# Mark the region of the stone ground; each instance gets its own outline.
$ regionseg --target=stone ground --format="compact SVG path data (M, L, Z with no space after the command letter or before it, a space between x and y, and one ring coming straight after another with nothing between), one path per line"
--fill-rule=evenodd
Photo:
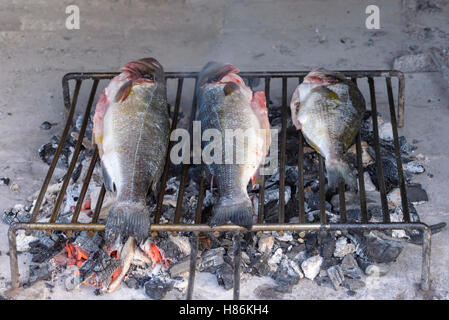
M128 60L153 55L170 71L196 71L211 59L232 62L242 70L308 70L318 65L334 69L391 69L393 59L401 55L424 51L433 46L443 48L449 41L449 2L408 0L398 1L376 1L380 9L380 30L365 29L365 8L371 2L354 0L344 1L317 0L295 1L209 1L203 0L137 1L125 0L85 2L77 1L12 0L0 2L0 62L2 66L0 80L0 176L8 177L21 188L17 192L0 185L0 205L2 209L21 203L41 186L47 167L37 157L38 147L63 130L65 115L62 96L61 79L65 73L80 71L115 71ZM419 206L418 211L423 221L430 224L449 220L449 181L449 100L448 85L438 72L406 74L406 109L405 127L399 131L410 141L417 138L418 152L425 155L426 173L415 178L428 192L429 202ZM449 261L449 232L447 228L432 238L432 290L425 294L414 288L420 277L421 250L419 246L408 245L387 276L369 280L365 289L359 291L355 297L350 297L342 292L318 287L311 282L301 281L287 298L316 299L330 298L367 299L449 299L449 276L447 272ZM5 225L0 225L0 292L7 288L9 279L9 260ZM65 30L65 6L74 3L80 6L81 30ZM31 288L19 294L17 298L44 298L43 289ZM242 283L242 298L255 298L253 281ZM379 108L384 110L387 102L384 85L378 87ZM196 293L198 298L214 296L215 286L209 288L204 280L204 291ZM43 121L59 124L47 132L38 128ZM231 298L232 292L221 292L216 296ZM88 91L81 93L80 102L86 102ZM280 100L280 92L272 92L273 100Z

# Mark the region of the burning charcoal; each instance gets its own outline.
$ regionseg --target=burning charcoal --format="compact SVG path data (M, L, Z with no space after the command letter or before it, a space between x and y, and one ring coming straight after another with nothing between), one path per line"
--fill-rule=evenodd
M355 291L365 287L365 282L360 280L354 279L345 279L343 283L343 286L351 291Z
M389 192L395 187L399 186L399 179L395 156L392 152L387 151L382 145L380 145L381 155L381 160L383 169L386 191ZM379 190L377 174L377 167L375 163L367 166L367 169L370 175L373 182ZM375 158L375 153L373 149L369 147L368 151L373 158Z
M334 289L334 287L331 280L327 275L327 273L328 272L324 271L324 274L321 274L315 278L315 281L317 285L321 287L321 286Z
M82 231L76 238L72 245L74 245L89 253L90 254L99 250L101 245L103 241L103 238L99 232L95 232L94 236L92 237L89 236L87 231Z
M70 267L74 269L74 271L70 276L66 278L64 282L66 290L69 291L70 291L74 290L80 286L82 282L82 278L80 274L76 273L75 272L75 267L73 266Z
M190 255L191 251L191 245L190 247L189 237L183 236L176 236L170 235L169 238L169 240L175 244L183 255Z
M1 219L6 224L10 225L14 223L28 223L31 216L28 209L28 211L26 211L16 206L13 208L9 208L11 209L4 210Z
M350 242L349 242L347 238L342 236L337 240L334 253L333 253L335 257L342 258L349 254L353 253L356 249L354 245Z
M393 141L393 128L390 122L387 122L379 121L379 127L378 125L379 133L379 138L386 141Z
M50 142L41 146L38 151L38 155L43 161L49 165L51 164L54 155L58 146L60 138L59 136L53 136ZM73 139L68 135L67 138L57 163L57 167L62 168L67 168L71 152L70 148L74 147Z
M271 235L265 234L259 239L258 244L258 251L262 253L269 254L271 251L273 247L274 243L274 237Z
M307 213L307 220L310 222L319 221L321 213L320 210L315 210ZM331 212L326 210L325 212L327 221L333 223L337 223L339 220L339 216Z
M361 279L363 276L363 272L358 265L357 262L352 254L347 254L343 259L341 265L341 267L345 276L350 278L353 279Z
M88 121L84 136L91 141L92 137L93 123L91 119L89 117ZM78 116L78 117L75 124L75 129L79 132L80 132L82 125L84 116L82 114Z
M419 203L428 201L428 197L426 191L422 188L421 184L411 184L406 186L407 197L410 202L415 203Z
M233 274L234 274L232 266L227 263L223 263L216 271L216 275L217 279L219 285L224 287L226 291L227 290L232 289L234 285L234 279Z
M381 202L380 193L376 191L366 191L365 196L366 194L366 202L368 213L371 213L376 210L381 209ZM356 209L360 209L360 199L359 194L348 190L345 194L346 210ZM339 211L339 194L332 196L331 202L333 207L335 211Z
M371 177L368 172L364 172L364 181L365 191L369 191L370 192L376 191L376 188L371 179Z
M56 234L54 233L49 236L42 236L37 240L29 243L30 250L29 251L32 255L32 262L37 263L41 263L51 258L57 254L62 251L66 244L68 239L62 234Z
M384 123L380 123L378 127L379 134L379 138L386 141L392 141L393 139L393 135L392 124L389 122L382 122Z
M387 198L388 202L390 208L394 208L401 204L401 193L399 188L394 188L392 191L387 194Z
M185 189L185 195L186 197L197 196L199 193L199 189L198 184L195 180L191 179L190 179L188 184Z
M249 265L251 260L250 259L249 255L244 251L242 251L241 254L241 262L246 266L248 266Z
M293 241L292 231L284 231L282 235L281 235L277 232L273 232L274 235L276 239L277 240L282 242L286 242Z
M203 200L203 209L206 208L213 206L218 200L218 193L214 193L209 191L211 190L206 190L205 196Z
M178 245L176 244L172 241L170 241L170 238L163 237L159 237L159 238L154 239L158 248L162 251L166 258L174 259L178 259L180 257L182 253Z
M309 258L302 262L301 267L303 271L305 277L311 280L312 280L319 274L321 265L323 263L323 259L321 256L317 255Z
M342 284L344 280L344 275L343 271L340 266L336 265L335 266L329 267L327 270L327 274L330 279L335 290L338 290Z
M170 276L173 278L183 275L184 273L189 271L190 267L190 257L186 257L181 260L171 265L170 269L169 270ZM201 257L198 257L196 263L197 268L201 263Z
M34 264L31 264L30 267L29 271L30 271L28 283L30 285L38 281L42 280L47 281L47 280L51 280L52 274L47 264L38 265Z
M277 270L271 277L277 282L278 286L276 287L276 291L282 292L286 292L291 293L293 285L297 284L301 278L305 277L304 276L299 267L295 263L284 258L281 262Z
M358 208L354 208L356 209L347 209L346 213L347 217L347 222L360 222L361 220L361 210ZM372 215L368 211L368 219L370 219ZM380 208L379 211L380 213Z
M264 204L266 205L271 202L279 200L279 189L276 185L268 189L265 189L264 198ZM285 202L284 202L286 205L289 201L291 197L291 190L290 186L285 186L285 194L284 198Z
M324 258L331 258L334 252L336 244L334 232L324 232L324 236L320 236L320 248L321 250L320 255Z
M280 262L283 256L283 252L281 248L278 248L271 256L268 260L268 264L271 270L274 271L277 269L277 266Z
M170 291L173 287L173 281L169 280L170 281L164 281L158 277L153 277L148 281L146 282L144 286L146 295L155 300L160 300L165 297L165 296L169 290Z
M296 166L286 166L285 176L286 178L285 182L286 182L289 186L294 187L297 185L298 181L298 177L299 175L298 170Z
M24 232L19 232L17 236L16 237L16 247L18 251L23 252L29 250L29 243L33 242L39 239L32 235L26 235L26 233Z
M134 278L131 278L124 280L124 282L127 286L128 288L135 289L139 289L140 287L138 281Z
M376 263L387 263L395 261L401 252L402 252L403 246L399 241L395 241L390 239L383 239L378 235L371 232L368 236L363 238L359 248L358 253L364 257L369 261Z
M308 206L310 210L319 210L320 208L320 199L319 192L313 192L312 190L308 190L305 194L305 198ZM331 211L332 206L331 205L331 204L326 201L325 203L325 207L327 211Z
M304 237L306 248L309 252L310 251L318 246L318 236L316 232L307 232Z
M212 273L214 273L217 269L218 268L225 263L223 257L225 253L225 249L221 247L220 248L212 249L205 251L202 255L202 260L200 265L199 268L200 271L204 271Z
M290 259L298 263L299 264L303 262L306 258L306 245L302 243L296 246L293 246L291 250L286 253L286 256Z
M0 177L0 184L8 186L10 182L10 178L6 177L2 177L1 179Z
M266 276L270 274L270 268L268 264L268 255L259 255L255 257L255 258L251 263L249 267L250 272L253 274L260 276Z
M40 129L43 130L47 130L51 129L52 125L50 122L46 121L45 121L40 125Z
M112 280L113 276L116 272L121 266L121 262L115 258L108 256L105 251L104 254L97 259L96 258L96 263L91 270L93 275L95 275L95 279L97 283L101 283L103 291L107 290ZM89 273L87 271L83 278L83 282L87 278Z
M76 167L75 168L75 169L72 174L72 178L74 182L76 182L80 176L83 168L83 165L81 161L80 161Z
M400 150L401 153L409 154L410 153L417 149L417 147L409 144L404 136L400 136L399 138Z
M425 170L423 166L418 163L414 161L410 161L412 162L404 163L402 168L408 172L415 174L420 174L424 172L425 172Z
M367 167L370 164L374 162L373 158L371 156L368 152L369 144L365 141L361 141L362 153L362 161L363 167ZM351 157L348 162L356 164L356 155L357 149L356 144L353 144L348 150L346 154L346 155Z

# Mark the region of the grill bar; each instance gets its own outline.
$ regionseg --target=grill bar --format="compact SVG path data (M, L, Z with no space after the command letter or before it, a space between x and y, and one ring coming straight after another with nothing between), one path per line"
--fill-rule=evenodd
M395 153L396 163L398 169L398 173L400 190L402 209L405 222L410 222L410 217L407 198L406 191L405 181L402 169L402 161L400 153L400 146L399 142L397 126L392 88L391 81L391 77L386 77L386 82L388 98L389 103L390 107L390 115L392 126Z
M361 137L360 132L356 139L357 164L361 211L361 223L347 222L344 185L339 185L340 213L340 224L327 223L325 201L325 174L324 159L319 155L319 167L320 223L306 223L304 188L304 138L300 131L298 137L298 166L299 224L285 224L285 185L287 156L286 151L286 127L288 114L288 79L293 78L301 81L308 71L264 72L243 72L239 74L248 80L251 87L258 85L256 79L264 79L266 100L270 103L271 79L280 79L282 84L281 121L282 119L280 161L279 166L280 186L278 223L264 223L264 181L263 175L259 181L259 193L258 224L253 226L251 232L278 231L372 230L391 230L395 229L410 230L423 230L424 237L421 287L425 290L429 289L430 263L430 246L431 236L430 229L426 224L419 222L410 222L405 185L400 156L397 127L403 125L405 81L402 73L392 70L373 70L355 71L340 71L354 81L360 78L368 78L375 140L376 163L384 217L383 223L372 223L368 222L364 184L363 171ZM68 110L68 118L57 149L33 210L30 223L12 224L8 233L10 249L11 279L14 287L19 287L19 274L16 244L16 230L25 230L29 232L34 230L57 231L89 231L92 236L94 231L104 231L105 225L98 222L106 190L102 185L91 223L78 223L78 217L99 155L95 152L88 169L75 210L72 223L55 223L60 206L78 157L91 109L99 82L110 79L119 73L71 73L64 76L63 82L64 105ZM233 225L216 226L212 227L201 223L202 209L206 185L205 168L202 164L199 191L194 224L180 224L182 216L182 201L188 178L189 164L183 164L180 179L180 185L173 224L161 224L162 203L169 174L170 165L165 166L161 181L161 190L158 196L155 214L155 223L149 226L153 236L157 236L157 232L192 232L189 281L187 292L187 298L192 300L193 294L200 233L223 232L234 232L234 299L240 298L240 267L241 251L240 244L242 232L249 232L245 228ZM401 198L404 212L404 222L391 223L389 219L384 180L381 161L377 119L376 115L377 111L374 82L374 77L385 78L394 138L395 154L400 177ZM84 114L84 119L73 157L63 183L63 187L57 199L58 208L55 207L49 222L35 223L42 202L73 121L81 85L84 80L94 80ZM185 79L194 79L195 83L189 119L193 120L197 112L196 89L197 85L197 72L168 72L165 77L177 80L177 86L171 130L178 128L179 113L181 106ZM396 123L395 103L391 83L391 77L398 77L398 117ZM70 98L69 81L75 81L72 100ZM170 141L167 157L174 143ZM193 132L193 122L188 129Z
M168 171L170 166L170 162L166 161L162 177L161 182L160 192L157 204L155 218L155 223L159 223L160 219L163 202L163 200L165 193L166 184L168 176ZM180 105L182 91L183 87L183 83L184 79L179 77L177 88L176 98L172 120L172 123L170 132L176 129L178 122L179 109ZM168 159L171 149L174 143L170 139L169 145L167 150L167 154L166 159Z
M368 221L367 212L366 197L364 179L364 175L362 174L358 174L360 202L361 207L362 223L367 223ZM357 135L356 140L356 146L357 160L358 172L361 173L363 172L362 151L361 140L361 136L360 131Z
M55 169L67 137L68 133L70 129L74 113L76 106L79 93L81 85L81 80L76 80L76 84L72 103L66 124L56 151L46 176L42 187L35 204L33 210L30 220L31 223L35 222L45 194Z
M320 212L320 221L321 225L326 223L326 218L325 197L325 185L324 164L324 159L320 154L319 157L319 192Z
M80 192L79 198L76 205L75 211L72 218L72 223L76 223L78 220L79 214L83 205L85 196L89 185L89 182L91 178L93 172L98 158L98 150L96 146L95 148L94 153L89 165L88 171L84 180L82 188Z
M382 158L380 150L379 136L378 131L377 106L376 103L374 82L373 78L369 76L368 80L370 92L371 104L372 117L374 138L375 149L377 172L377 178L380 192L381 196L381 200L383 216L383 222L390 222L390 217L388 211L388 204L386 196L386 190L384 177L382 163Z
M241 248L240 243L241 237L240 232L237 231L234 236L233 243L234 265L234 280L233 295L233 299L235 300L239 300L240 294L240 270Z
M305 206L304 183L304 157L303 134L299 130L298 137L299 142L298 145L298 190L299 198L298 196L299 216L299 222L301 223L305 223Z
M81 150L82 143L90 114L91 109L95 96L99 80L94 80L91 91L88 103L84 114L82 126L80 132L78 139L71 161L67 172L62 186L57 199L49 222L52 223L56 221L62 201L69 183L78 158L79 154Z
M279 172L280 176L279 191L279 223L285 223L285 175L286 153L286 140L287 106L287 78L283 76L282 81L282 97L281 116L282 120L281 139L280 162Z

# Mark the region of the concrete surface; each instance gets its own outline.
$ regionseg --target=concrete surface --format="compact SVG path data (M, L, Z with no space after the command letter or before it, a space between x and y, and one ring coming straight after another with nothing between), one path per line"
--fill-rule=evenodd
M376 1L380 9L380 30L366 30L365 25L365 9L372 1L333 1L329 0L283 1L258 0L244 1L209 1L203 0L137 1L123 0L94 2L66 0L37 1L13 0L0 2L0 124L2 135L0 139L0 176L8 177L21 188L15 192L4 186L0 186L0 209L24 202L27 197L40 188L47 168L37 157L38 146L49 141L51 136L62 132L65 114L62 97L61 78L66 72L81 71L114 71L129 60L146 56L153 56L159 59L167 71L196 71L206 62L212 59L232 62L242 70L307 70L319 65L334 69L390 69L394 58L401 55L424 51L433 46L441 48L449 43L449 2L408 0L398 1ZM425 155L426 173L416 177L416 181L422 183L429 195L429 202L417 207L422 220L428 223L449 222L449 197L447 197L449 173L449 102L448 85L438 72L407 74L406 81L406 127L399 132L410 140L418 139L418 152ZM358 299L382 298L449 298L448 249L449 232L447 228L433 237L432 254L432 291L424 296L412 286L419 280L420 247L408 245L391 272L354 297ZM316 288L311 284L310 290L298 287L288 298L352 298L323 288ZM5 225L0 225L0 288L6 288L9 275ZM80 30L65 30L65 6L76 3L80 8ZM384 86L380 86L378 100L380 109L385 108L387 102ZM44 121L59 123L48 131L41 131L38 126ZM243 283L242 295L251 299L250 286L246 295ZM79 102L86 101L88 92L83 91ZM281 92L275 92L272 99L279 99ZM425 7L426 2L437 5Z

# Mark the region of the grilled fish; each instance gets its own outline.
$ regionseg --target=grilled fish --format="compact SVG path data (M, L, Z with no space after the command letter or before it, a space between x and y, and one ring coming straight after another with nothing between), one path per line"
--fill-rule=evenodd
M339 73L320 68L314 70L307 74L303 81L296 89L293 95L290 106L293 124L301 130L307 142L319 153L325 158L328 184L331 189L335 189L342 179L350 189L357 190L356 180L344 158L344 152L349 148L358 132L365 109L365 100L356 85Z
M169 138L169 119L166 96L166 82L163 69L159 62L153 58L144 58L139 60L130 62L120 69L120 74L113 78L101 94L95 110L94 120L93 137L99 152L105 187L109 191L117 193L117 200L110 208L106 223L106 235L108 239L113 239L120 235L125 238L131 236L140 241L148 237L150 221L148 209L146 205L146 195L150 187L154 190L161 176L164 167Z
M199 75L199 88L198 93L200 108L199 116L202 132L208 129L214 129L220 132L222 139L222 147L220 153L221 163L213 162L206 166L208 171L216 181L218 188L219 198L213 209L212 225L221 225L229 222L249 228L253 222L253 206L247 192L247 186L251 178L254 178L268 151L271 142L270 127L264 92L253 92L237 74L240 70L232 65L215 62L208 62ZM250 134L244 135L236 133L234 140L227 139L226 130L239 129ZM232 158L226 152L226 141L230 141L231 146L235 151ZM245 156L244 161L238 161L238 151ZM204 151L210 143L205 142L202 147Z

